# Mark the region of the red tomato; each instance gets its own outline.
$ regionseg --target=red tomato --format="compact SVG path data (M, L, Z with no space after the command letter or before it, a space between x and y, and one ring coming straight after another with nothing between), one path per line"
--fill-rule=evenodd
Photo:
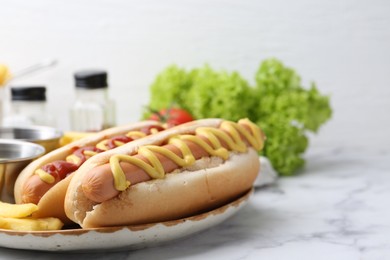
M192 121L194 120L191 114L186 111L186 110L179 108L171 108L167 109L163 109L158 112L152 114L149 119L158 121L166 123L170 126L180 125L181 124Z

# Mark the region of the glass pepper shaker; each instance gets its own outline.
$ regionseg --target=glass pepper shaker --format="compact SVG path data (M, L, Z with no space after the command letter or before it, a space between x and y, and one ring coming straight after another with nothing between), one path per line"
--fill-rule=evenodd
M4 117L3 125L9 127L21 127L35 125L50 126L55 127L55 121L53 116L49 114L49 110L47 109L46 88L45 86L22 86L18 87L14 86L15 87L11 87L11 99L10 110L9 114Z

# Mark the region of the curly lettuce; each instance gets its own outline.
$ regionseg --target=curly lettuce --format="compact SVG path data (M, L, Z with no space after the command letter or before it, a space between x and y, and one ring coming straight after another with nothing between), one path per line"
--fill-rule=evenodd
M302 157L308 146L309 141L307 136L308 132L317 132L320 126L331 117L332 111L329 102L329 97L321 95L313 82L309 90L302 87L300 76L292 69L284 66L283 63L275 59L270 59L263 62L260 66L256 74L256 85L254 89L254 94L258 99L258 104L252 108L251 114L253 119L262 127L267 137L267 144L264 149L263 154L268 157L277 171L283 175L290 175L303 166L305 161Z
M149 107L154 110L166 108L174 105L187 110L197 119L203 118L216 117L234 121L247 117L258 124L263 130L268 138L262 154L269 158L275 169L282 175L291 175L304 165L303 155L309 144L308 132L317 132L321 125L331 118L332 113L329 97L321 94L313 82L309 89L305 89L302 85L300 76L292 69L286 66L280 61L276 59L268 59L261 63L255 75L256 86L250 86L246 80L237 72L216 71L207 65L187 71L174 65L167 68L158 75L150 88L150 102Z
M186 100L186 93L191 89L192 83L187 71L174 65L168 67L157 76L155 80L150 87L150 108L156 110L169 107L174 103L178 104L183 105Z
M207 65L188 71L179 68L174 65L169 67L159 74L150 87L150 101L149 108L152 110L158 110L169 107L174 105L187 110L196 118L220 117L235 120L246 117L251 105L249 102L241 102L244 100L251 100L252 93L248 84L237 72L229 73L225 71L217 72Z
M204 67L190 71L189 76L191 78L192 84L191 88L187 94L184 106L196 118L207 118L211 117L226 118L234 121L247 116L247 113L251 106L250 102L242 102L246 100L251 100L251 91L249 85L237 72L229 73L222 71L219 72L215 71L208 66L204 66Z

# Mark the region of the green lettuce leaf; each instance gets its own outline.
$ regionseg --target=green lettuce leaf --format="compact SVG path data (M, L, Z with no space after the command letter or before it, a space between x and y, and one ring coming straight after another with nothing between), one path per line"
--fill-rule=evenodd
M236 72L216 71L207 65L187 71L174 65L167 68L158 75L150 88L150 108L157 110L175 105L187 110L197 119L215 117L236 121L241 118L248 118L259 125L267 136L266 144L262 154L269 158L275 169L282 175L291 175L304 165L303 155L309 144L308 132L317 132L321 125L331 118L332 113L329 97L321 94L314 83L307 90L302 86L301 77L292 69L286 66L280 61L276 59L267 59L261 63L255 75L256 86L252 86ZM144 118L148 115L144 113Z

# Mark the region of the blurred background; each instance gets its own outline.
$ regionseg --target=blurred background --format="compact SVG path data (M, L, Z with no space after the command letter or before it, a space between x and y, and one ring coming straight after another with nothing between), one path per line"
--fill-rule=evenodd
M313 80L322 94L330 95L333 112L332 119L321 128L318 135L312 136L312 146L348 146L358 149L363 142L384 148L390 145L390 9L390 2L385 0L364 1L360 0L320 1L300 0L293 1L231 0L163 1L151 0L141 1L107 0L92 1L86 0L74 1L24 0L0 1L0 63L7 64L11 71L16 71L46 59L54 59L58 61L56 66L12 82L13 85L46 85L48 104L51 114L55 115L58 127L63 130L69 130L69 110L75 99L73 72L81 69L96 68L108 70L109 76L109 94L116 102L117 124L139 120L149 100L149 87L158 73L172 63L189 69L207 64L218 70L237 71L250 82L254 82L254 75L262 60L272 57L278 58L301 75L304 85L308 87Z

